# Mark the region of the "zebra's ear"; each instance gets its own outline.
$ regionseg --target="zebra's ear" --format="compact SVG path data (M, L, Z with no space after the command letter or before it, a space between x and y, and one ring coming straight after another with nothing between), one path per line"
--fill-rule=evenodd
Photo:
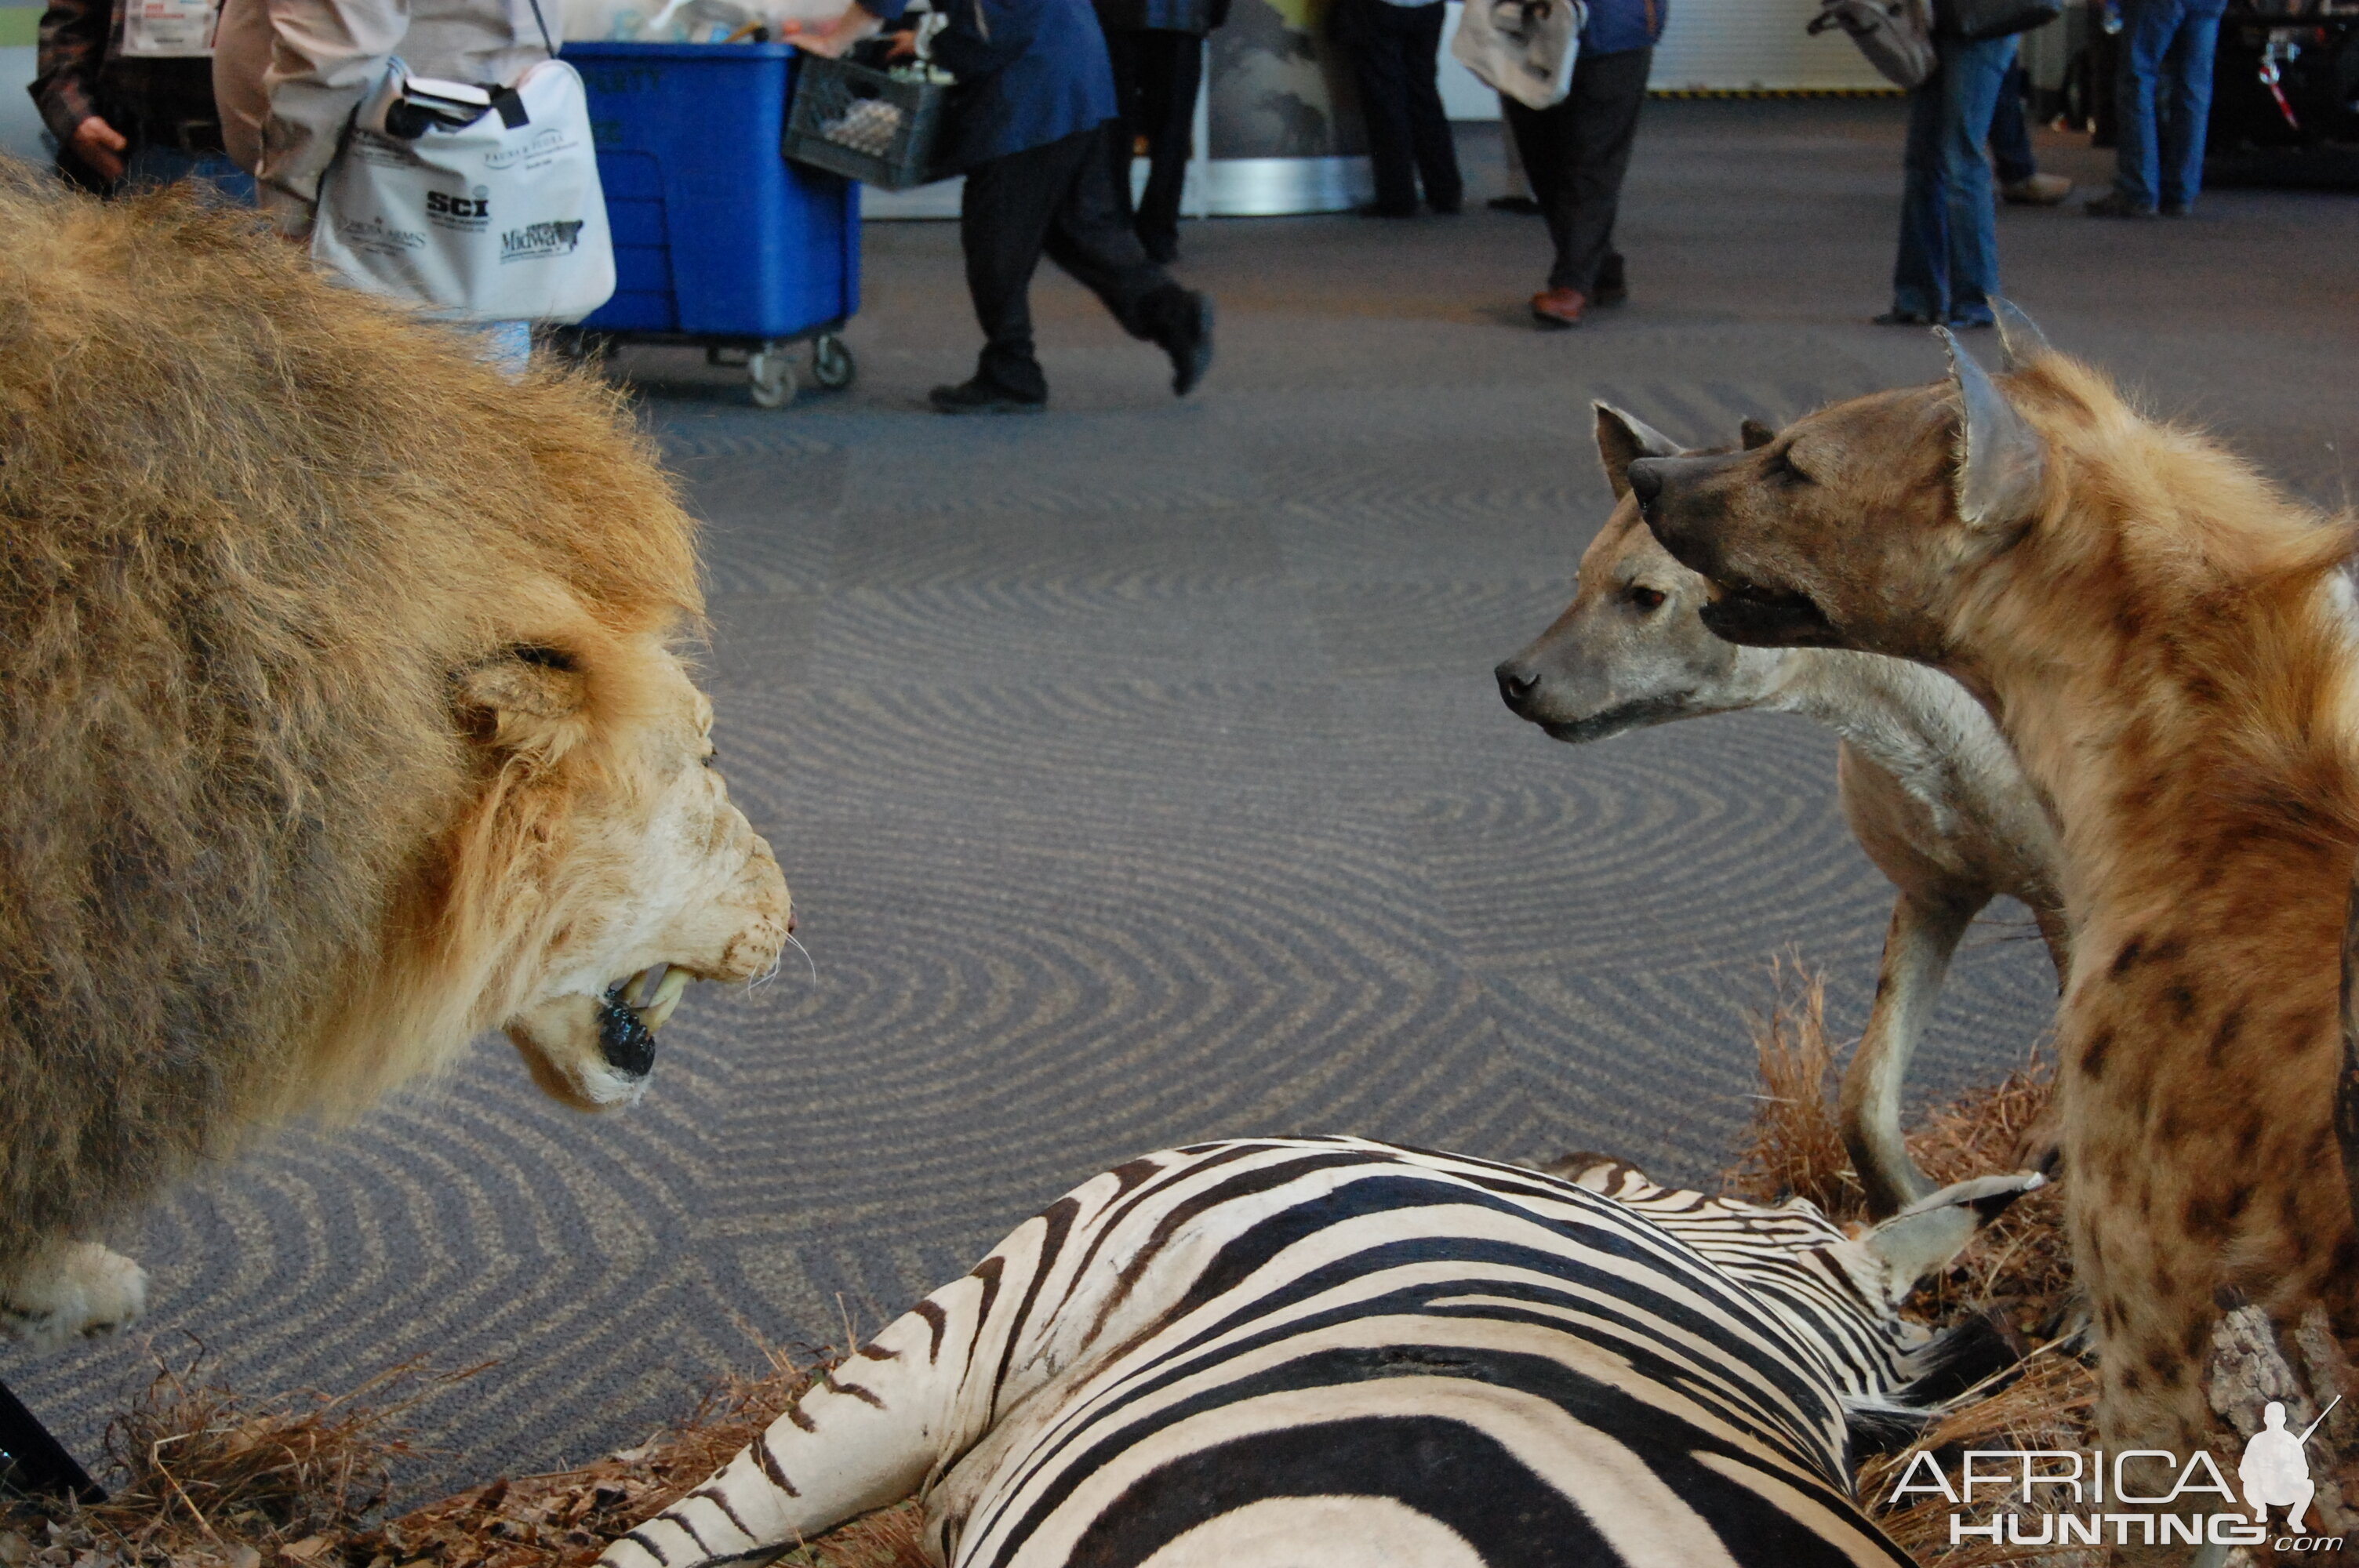
M1879 1274L1886 1299L1896 1308L1920 1280L1947 1265L1981 1228L2021 1195L2046 1184L2046 1178L2037 1172L2023 1172L1956 1183L1920 1199L1849 1242Z

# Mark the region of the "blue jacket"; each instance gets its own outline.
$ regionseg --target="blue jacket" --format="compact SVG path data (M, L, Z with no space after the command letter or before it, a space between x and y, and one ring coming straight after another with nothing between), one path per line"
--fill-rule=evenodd
M1596 55L1625 52L1651 47L1659 40L1667 16L1669 0L1588 0L1590 13L1581 38L1582 52Z
M1104 35L1089 0L935 0L950 20L932 43L931 59L959 80L950 107L945 168L959 170L1057 141L1114 118L1118 111ZM907 0L859 0L862 6L889 23L899 18Z

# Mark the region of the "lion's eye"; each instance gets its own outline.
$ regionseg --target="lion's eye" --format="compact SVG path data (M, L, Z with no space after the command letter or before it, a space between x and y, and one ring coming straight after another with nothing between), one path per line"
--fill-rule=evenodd
M1625 598L1643 613L1651 613L1661 606L1666 600L1666 596L1661 590L1634 583L1625 590Z

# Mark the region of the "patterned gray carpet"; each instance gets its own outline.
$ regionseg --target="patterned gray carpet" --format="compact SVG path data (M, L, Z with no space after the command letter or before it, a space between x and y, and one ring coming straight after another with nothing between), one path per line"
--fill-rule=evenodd
M1789 947L1826 968L1844 1022L1860 1015L1889 903L1832 810L1831 738L1798 721L1737 716L1573 750L1549 742L1498 705L1488 670L1548 620L1607 500L1587 437L1586 400L1604 396L1690 439L1939 371L1925 334L1877 329L1898 184L1896 105L1660 103L1649 109L1624 217L1636 301L1577 334L1540 336L1520 316L1544 263L1537 222L1487 212L1404 225L1325 219L1190 225L1184 273L1221 299L1221 362L1199 398L1171 401L1161 365L1060 276L1036 290L1057 410L1045 418L953 423L919 411L926 387L963 374L973 342L949 226L872 226L855 390L768 415L691 355L636 352L627 362L710 529L718 738L732 784L788 868L813 958L754 993L692 997L640 1110L592 1121L539 1099L504 1045L487 1042L449 1081L332 1135L305 1133L166 1204L128 1244L155 1274L158 1350L201 1341L241 1389L342 1388L405 1357L497 1367L417 1411L429 1487L557 1465L635 1442L764 1345L827 1342L899 1310L1069 1184L1128 1153L1210 1134L1337 1130L1511 1158L1594 1146L1682 1178L1717 1170L1747 1111L1744 1008L1763 1000L1768 956ZM2332 195L2236 191L2208 198L2196 222L2106 226L2068 211L2005 214L2007 281L2060 344L2113 364L2163 408L2204 418L2315 500L2338 500L2354 438L2359 203ZM2053 986L2021 911L2005 910L1970 938L1917 1084L1935 1095L1995 1076L2041 1033ZM0 1351L0 1373L84 1453L148 1362L136 1340L42 1361ZM1499 168L1495 135L1467 132L1478 193ZM2088 179L2099 156L2058 146L2050 166Z

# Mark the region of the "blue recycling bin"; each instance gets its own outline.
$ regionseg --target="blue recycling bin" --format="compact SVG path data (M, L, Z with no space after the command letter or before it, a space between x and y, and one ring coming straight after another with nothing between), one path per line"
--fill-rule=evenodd
M832 336L859 308L860 232L857 183L785 160L779 150L800 52L787 44L701 44L568 41L561 53L583 76L615 254L617 286L614 298L580 324L582 332L608 338L685 341L753 354L756 401L765 402L763 360L784 343L818 337L813 369L823 386L849 381L851 360Z

